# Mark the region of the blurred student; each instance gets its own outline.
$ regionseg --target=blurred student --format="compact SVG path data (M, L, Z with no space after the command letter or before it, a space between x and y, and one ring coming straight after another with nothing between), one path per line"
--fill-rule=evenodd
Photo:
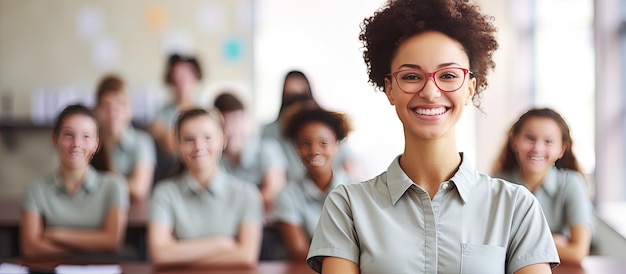
M53 174L31 182L27 187L23 201L23 210L20 228L20 236L22 255L28 258L41 258L61 255L89 253L115 253L121 245L126 226L128 202L127 186L122 177L97 171L89 165L89 161L99 148L99 132L97 118L91 110L81 105L70 105L61 112L56 119L53 129L52 140L60 162L58 169Z
M260 250L263 208L258 190L250 183L244 182L220 169L218 165L225 145L224 128L224 121L218 110L207 110L196 108L181 113L176 120L176 133L180 156L185 168L179 175L161 182L156 186L152 200L150 222L148 228L148 245L153 263L158 266L175 265L202 265L214 267L229 267L252 268L257 265Z
M278 228L291 259L298 261L305 261L312 237L323 206L324 201L329 192L338 185L352 182L351 178L340 168L334 168L332 163L339 150L340 143L347 135L350 129L344 115L318 109L303 110L293 117L286 129L286 134L295 144L301 161L306 169L306 176L298 181L288 183L278 196L275 208L275 216Z
M109 162L113 171L123 175L127 180L131 202L143 201L149 199L153 180L153 175L156 162L155 144L151 136L147 133L133 127L131 123L132 115L124 82L117 75L107 75L101 79L97 87L95 111L100 124L100 141L103 145L91 161L92 165L98 170L109 170L108 164Z
M572 149L573 142L570 133L569 126L559 113L549 108L535 108L527 111L513 124L509 131L508 138L494 169L494 175L524 186L532 192L540 203L550 228L560 258L563 263L581 265L583 260L589 253L593 225L592 204L586 189L586 182Z
M282 152L280 145L276 140L267 138L263 139L257 136L253 136L250 127L248 114L245 110L243 104L233 93L225 92L218 95L214 101L214 107L220 111L224 117L225 125L226 147L223 152L221 162L221 167L229 173L245 181L255 183L260 190L266 212L267 217L270 213L277 194L284 186L286 178L286 161Z
M276 120L263 126L261 133L261 138L271 138L275 139L281 144L285 157L288 161L289 165L287 177L288 181L296 180L304 177L306 172L304 167L301 163L295 148L290 139L283 134L292 116L296 113L300 111L303 106L308 105L318 105L312 94L311 86L307 77L303 72L296 70L288 72L284 78L280 109ZM347 145L342 142L337 156L334 161L334 166L343 168L351 177L355 178L359 177L358 165L351 151Z
M200 88L200 82L203 76L201 67L199 61L193 56L186 56L178 54L172 54L168 58L164 80L169 87L173 100L158 110L154 119L148 129L157 144L157 168L154 179L157 181L172 173L178 162L176 154L176 142L173 128L177 113L184 110L193 108L198 106L196 102L196 96Z

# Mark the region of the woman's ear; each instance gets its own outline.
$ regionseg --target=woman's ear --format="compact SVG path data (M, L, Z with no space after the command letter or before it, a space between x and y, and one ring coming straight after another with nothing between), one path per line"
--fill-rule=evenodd
M384 91L391 105L395 105L395 100L393 94L392 87L392 83L390 77L385 77L384 81L385 83Z
M469 78L468 88L468 92L465 103L466 107L472 100L472 98L475 93L476 87L477 81L476 83L476 78L472 77Z

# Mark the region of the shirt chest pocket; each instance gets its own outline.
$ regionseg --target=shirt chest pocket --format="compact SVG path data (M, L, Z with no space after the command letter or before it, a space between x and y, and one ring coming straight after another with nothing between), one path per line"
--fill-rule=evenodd
M506 249L503 247L486 245L468 244L462 244L461 249L462 249L461 270L461 274L480 274L503 273L505 272Z

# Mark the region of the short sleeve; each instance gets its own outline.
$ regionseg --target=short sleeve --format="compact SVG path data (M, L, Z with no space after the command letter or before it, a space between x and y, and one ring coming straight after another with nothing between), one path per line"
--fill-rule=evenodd
M129 206L129 194L127 184L124 178L116 174L116 175L110 174L112 175L106 175L107 179L105 180L110 180L109 184L110 186L109 192L110 194L110 207L116 207L122 209L127 209Z
M360 252L357 233L355 229L351 207L348 197L346 185L339 185L329 194L324 203L323 209L314 234L307 258L307 265L317 272L321 272L323 258L328 257L336 257L348 260L353 262L359 265Z
M568 172L564 185L566 186L563 191L565 192L565 206L564 210L566 215L568 225L587 225L593 231L593 214L591 202L588 194L585 188L585 183L584 178L580 174L573 172Z
M245 204L243 208L243 221L246 222L263 223L263 204L261 198L260 192L251 184L241 182L243 188L241 192L244 198Z
M515 200L515 211L512 217L511 232L507 254L507 266L506 273L511 274L523 267L533 264L544 263L549 263L553 268L560 263L556 248L547 222L544 216L539 203L533 195L527 189L520 187Z
M274 207L274 216L277 222L282 222L298 226L302 225L303 221L303 217L298 212L296 204L296 198L293 192L293 188L297 186L297 182L293 182L288 184L284 189L280 191L276 199Z
M138 138L139 139L136 143L138 147L137 148L137 162L150 165L156 165L156 149L155 144L153 138L149 135L139 130Z
M25 190L22 201L22 211L30 211L35 213L40 214L42 209L40 203L41 199L39 194L41 190L41 183L37 181L33 181L28 184Z
M150 222L162 224L170 228L172 228L174 224L173 207L169 192L174 189L175 185L171 183L163 182L165 183L159 183L155 189L153 195L151 199L150 210Z
M287 162L284 156L284 154L280 145L277 140L266 138L262 139L260 143L261 147L260 150L259 161L261 166L261 170L264 172L269 169L276 168L285 169L287 166Z

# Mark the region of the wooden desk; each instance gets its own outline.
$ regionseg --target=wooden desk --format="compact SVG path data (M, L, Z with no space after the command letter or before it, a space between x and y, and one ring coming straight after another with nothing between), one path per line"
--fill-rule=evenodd
M280 261L269 261L261 262L257 268L252 270L230 269L192 268L157 268L146 262L108 262L105 261L97 263L104 264L119 264L124 273L137 274L203 274L207 273L218 274L315 274L305 263L296 263ZM619 258L596 256L591 256L585 259L582 267L577 267L565 265L561 265L554 269L552 273L559 274L621 274L625 272L626 268L626 258ZM0 259L0 263L4 262L23 265L37 271L46 272L52 272L55 267L60 264L90 264L90 262L79 262L55 261L25 262L18 259Z
M157 268L146 262L125 262L97 262L100 264L116 264L120 265L124 274L204 274L208 273L215 274L316 274L304 263L295 263L279 261L265 262L261 262L257 268L249 270L239 269L229 269L197 268ZM90 264L85 262L44 261L34 262L28 262L17 259L0 259L0 262L5 262L27 266L31 270L47 273L53 273L55 267L61 264Z

